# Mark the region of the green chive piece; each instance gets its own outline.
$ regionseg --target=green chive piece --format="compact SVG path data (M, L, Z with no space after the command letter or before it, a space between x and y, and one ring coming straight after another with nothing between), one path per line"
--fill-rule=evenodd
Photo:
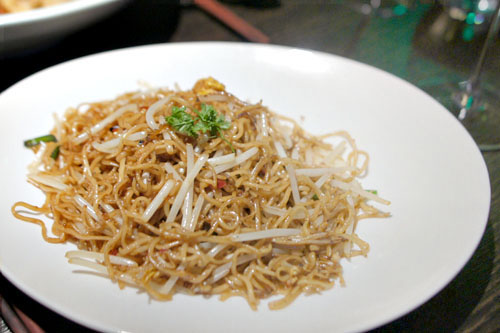
M47 135L46 135L35 138L28 140L24 141L24 146L28 148L30 148L38 145L42 142L57 142L57 140L55 136L51 134Z
M50 156L52 158L55 160L56 160L59 155L60 151L60 145L58 145L52 152Z

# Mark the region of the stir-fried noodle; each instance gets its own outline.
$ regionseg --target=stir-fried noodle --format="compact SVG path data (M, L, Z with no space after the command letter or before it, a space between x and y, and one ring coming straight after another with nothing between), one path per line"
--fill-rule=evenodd
M87 104L68 110L62 120L57 119L51 135L33 145L37 160L29 167L29 180L47 195L41 208L19 201L11 209L16 218L41 225L44 239L50 243L74 242L80 250L66 253L70 263L86 266L111 278L122 286L129 284L143 288L155 299L168 300L177 292L208 295L217 294L223 299L236 295L243 296L255 310L260 300L275 295L284 296L269 303L271 309L282 309L302 293L315 293L331 288L338 279L343 285L341 259L368 254L369 246L354 233L360 219L388 216L371 205L369 201L390 204L372 191L365 191L356 179L366 173L369 155L357 149L353 139L345 132L316 136L306 133L295 121L274 113L261 104L249 104L226 92L224 86L212 78L199 80L191 91L156 89L125 94L112 101ZM42 214L53 220L52 231L55 237L49 235L42 220L21 212L27 209ZM336 138L335 146L325 142L326 138Z

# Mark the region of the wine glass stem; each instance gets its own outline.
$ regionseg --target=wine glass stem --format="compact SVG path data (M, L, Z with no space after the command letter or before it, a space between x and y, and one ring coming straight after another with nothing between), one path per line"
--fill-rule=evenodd
M496 35L500 14L500 0L499 0L496 7L494 17L493 15L492 21L489 28L488 33L480 54L479 59L471 76L467 81L466 88L470 94L472 92L477 88L477 86L482 71L488 48L494 39L495 34Z

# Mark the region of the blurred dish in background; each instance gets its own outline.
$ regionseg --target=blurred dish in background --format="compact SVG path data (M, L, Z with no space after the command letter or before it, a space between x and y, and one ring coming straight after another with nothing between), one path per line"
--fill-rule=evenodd
M62 3L56 6L52 6L16 13L12 13L0 15L0 58L28 52L35 50L75 31L91 24L109 15L121 7L129 1L127 0L75 0Z
M69 0L0 0L0 13L19 12L39 8L53 5L68 1Z

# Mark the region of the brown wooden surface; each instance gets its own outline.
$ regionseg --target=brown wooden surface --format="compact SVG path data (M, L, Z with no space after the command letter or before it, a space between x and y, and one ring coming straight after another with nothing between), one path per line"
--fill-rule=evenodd
M349 1L284 1L261 0L253 1L254 5L228 4L229 8L271 37L271 43L311 49L344 56L379 67L421 87L449 81L459 81L466 78L476 60L484 34L479 33L471 42L464 42L458 37L451 40L428 38L428 28L442 11L441 7L421 5L402 16L385 19L375 16L365 16L345 5ZM179 6L174 2L158 0L140 0L103 22L81 31L43 49L0 60L0 92L21 79L43 68L84 55L116 48L153 43L193 41L244 41L241 37L207 14L193 6ZM486 231L478 248L469 262L448 286L423 305L405 316L373 331L378 332L500 332L500 151L483 154L488 166L492 191L490 216ZM65 331L87 331L84 327L71 322L43 307L25 295L0 276L0 293L36 321L48 332ZM485 81L500 91L500 42L498 37L491 50L486 64Z

